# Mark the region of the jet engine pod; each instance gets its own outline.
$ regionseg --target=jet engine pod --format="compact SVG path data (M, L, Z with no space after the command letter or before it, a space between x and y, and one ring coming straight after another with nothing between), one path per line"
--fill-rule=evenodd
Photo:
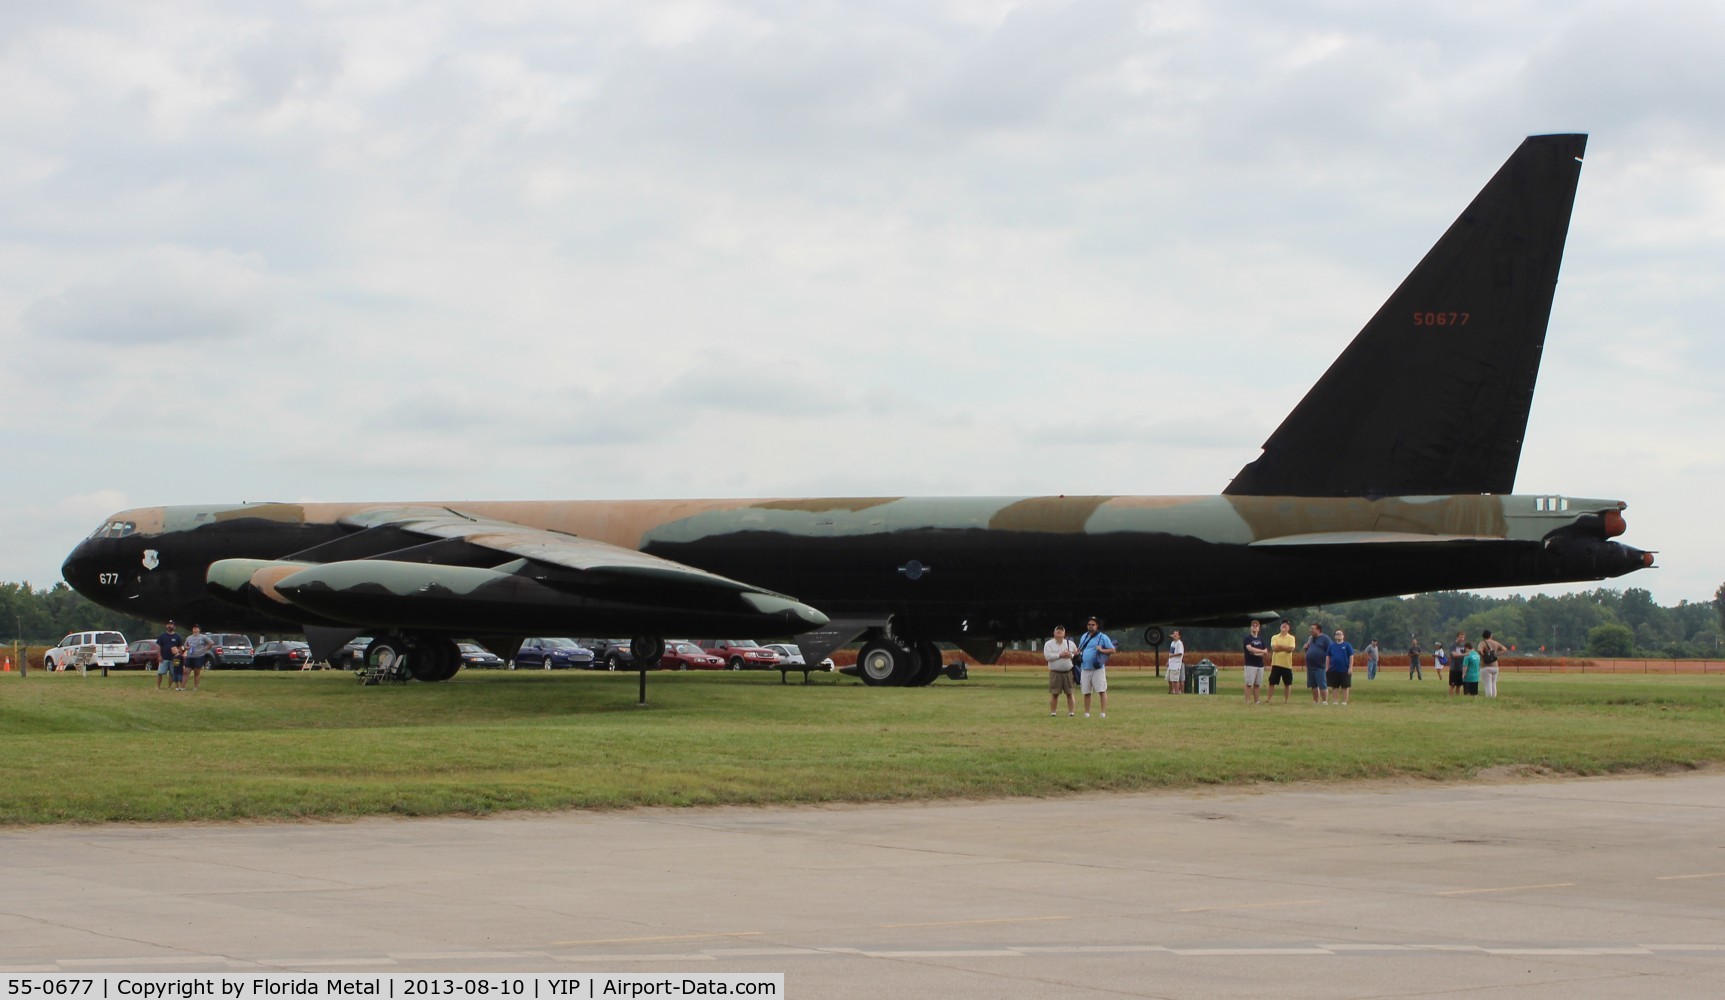
M279 591L276 586L279 581L308 568L314 564L284 560L268 560L233 558L212 562L206 573L206 585L211 594L224 602L243 608L258 610L270 616L304 625L339 625L344 623L326 618L297 605Z

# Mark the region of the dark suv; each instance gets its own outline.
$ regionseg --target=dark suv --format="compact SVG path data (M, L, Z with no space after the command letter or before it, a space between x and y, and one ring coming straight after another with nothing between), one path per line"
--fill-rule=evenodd
M214 644L211 650L213 667L231 669L251 669L254 665L254 649L252 641L247 635L226 633L207 633Z
M620 639L576 638L576 643L592 652L594 660L592 665L594 669L624 670L635 668L629 639Z

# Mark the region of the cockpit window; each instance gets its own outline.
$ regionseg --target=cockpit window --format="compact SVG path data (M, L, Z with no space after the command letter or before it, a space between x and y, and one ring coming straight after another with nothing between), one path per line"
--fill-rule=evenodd
M91 538L124 538L134 533L136 529L135 522L115 520L105 523L93 532Z

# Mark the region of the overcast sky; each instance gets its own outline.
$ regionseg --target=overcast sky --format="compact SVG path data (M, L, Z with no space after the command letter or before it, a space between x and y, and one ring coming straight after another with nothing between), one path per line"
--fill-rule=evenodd
M1626 578L1664 603L1709 599L1725 575L1723 417L1725 413L1725 16L1716 2L938 2L162 2L0 4L0 425L9 474L0 510L0 579L53 583L64 555L108 513L131 505L235 501L1219 492L1527 133L1591 133L1517 490L1627 499L1628 543L1660 551L1660 568Z

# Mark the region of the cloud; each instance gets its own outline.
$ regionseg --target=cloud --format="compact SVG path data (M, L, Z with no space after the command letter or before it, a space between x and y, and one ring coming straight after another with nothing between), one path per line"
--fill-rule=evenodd
M0 339L19 376L0 420L18 463L47 470L70 454L103 456L103 483L33 482L30 505L0 506L17 543L0 549L0 578L46 577L86 528L53 513L60 496L121 487L138 503L285 497L355 498L1214 491L1243 464L1525 133L1593 130L1523 464L1526 485L1630 500L1634 543L1667 549L1654 588L1663 601L1711 596L1725 547L1688 497L1725 406L1725 355L1711 329L1725 302L1725 126L1719 117L1721 14L1697 2L1341 5L1163 2L800 5L772 2L230 5L188 0L167 11L145 5L11 5L0 13L0 219ZM156 476L164 459L221 463L220 480ZM1070 398L1097 381L1101 406L1075 415ZM96 371L97 388L70 394L66 374Z
M142 347L209 342L230 348L266 327L271 313L258 260L223 251L199 251L186 247L161 246L123 255L102 269L102 273L32 302L22 314L24 332L47 339Z

